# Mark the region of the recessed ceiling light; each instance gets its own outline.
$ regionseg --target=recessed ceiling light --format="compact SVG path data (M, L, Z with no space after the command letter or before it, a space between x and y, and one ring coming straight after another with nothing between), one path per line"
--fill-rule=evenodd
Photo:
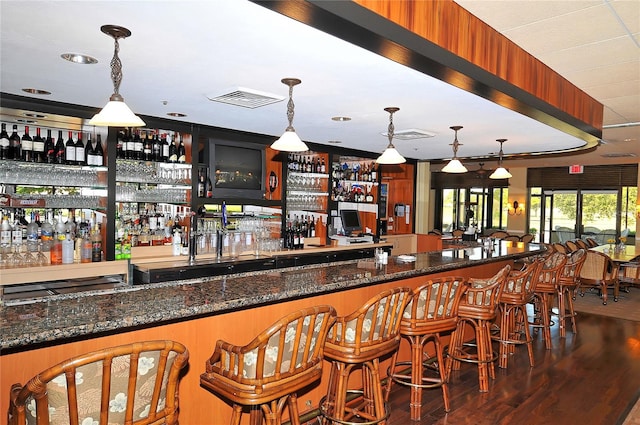
M336 116L331 118L334 121L341 121L339 122L346 121L350 121L351 119L350 117L342 116Z
M166 114L169 116L176 117L186 117L186 114L177 112L170 112Z
M328 143L331 144L340 144L343 142L339 140L329 140Z
M44 90L37 89L33 88L23 88L22 91L32 94L43 95L50 95L51 93L51 92Z
M81 54L73 53L65 53L61 55L61 59L62 58L68 61L79 64L94 64L98 63L98 60L90 56Z

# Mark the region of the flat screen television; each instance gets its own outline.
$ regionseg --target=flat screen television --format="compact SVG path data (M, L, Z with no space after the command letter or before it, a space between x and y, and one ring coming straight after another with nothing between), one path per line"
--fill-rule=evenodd
M234 141L210 140L210 169L214 198L264 199L266 190L265 183L266 156L264 145Z
M354 233L362 232L362 228L359 214L357 210L350 210L344 209L340 211L340 215L344 232L346 236L350 236Z

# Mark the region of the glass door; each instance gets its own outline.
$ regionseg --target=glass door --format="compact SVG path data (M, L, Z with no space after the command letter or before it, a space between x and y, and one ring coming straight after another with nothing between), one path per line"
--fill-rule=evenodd
M590 237L594 239L601 245L609 243L615 243L618 225L617 223L619 206L618 205L618 191L614 190L605 191L601 190L595 191L581 191L581 207L579 211L580 233L581 238Z
M579 200L577 191L553 191L551 205L551 243L558 242L562 243L576 238L576 225L578 222Z

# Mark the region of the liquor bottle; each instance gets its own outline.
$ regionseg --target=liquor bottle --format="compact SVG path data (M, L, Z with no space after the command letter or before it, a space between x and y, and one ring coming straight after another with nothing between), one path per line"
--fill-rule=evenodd
M33 157L33 140L29 134L29 127L25 126L23 135L21 139L22 153L22 161L27 162L31 162Z
M17 125L14 124L12 128L12 133L9 138L10 142L9 159L21 160L21 141L19 136L17 132Z
M374 161L373 163L372 161L371 166L371 181L373 182L377 182L377 172Z
M1 126L0 137L0 160L4 160L9 159L11 145L8 134L6 130L6 124L2 122Z
M68 131L68 138L65 145L65 158L66 164L73 165L77 164L76 163L76 152L75 143L73 140L72 135L72 131Z
M323 157L321 160L320 171L320 173L324 173L323 174L327 172L326 167L325 159Z
M94 165L97 166L103 166L105 162L104 161L104 152L103 147L101 141L101 134L97 134L97 140L96 145L94 151Z
M152 159L152 139L148 131L145 131L146 135L144 140L143 143L143 150L142 159L145 161L151 161Z
M91 262L102 262L102 238L98 222L95 222L94 227L91 234L91 243L92 249Z
M182 135L180 135L180 140L177 151L178 161L178 163L186 163L186 150L182 137Z
M80 263L88 263L92 262L92 241L89 233L86 233L79 237L81 240L81 250Z
M75 163L78 165L86 165L86 159L85 155L86 155L84 142L83 144L82 139L82 132L78 132L78 136L75 145Z
M180 233L178 229L174 229L174 231L172 241L172 254L173 256L177 256L181 255L181 248L182 242L181 238Z
M44 147L44 158L46 163L55 163L55 156L56 154L54 141L51 134L51 129L47 129L47 136L45 140Z
M36 134L32 142L32 162L36 162L41 163L46 162L45 154L45 150L44 146L45 142L41 135L41 131L40 127L36 127Z
M167 134L163 133L161 140L161 154L160 161L163 162L169 162L169 157L170 153L169 152L170 146L168 141L167 140Z
M168 162L173 163L177 163L178 159L178 151L174 141L169 140L168 153Z
M74 242L72 238L71 234L68 230L64 236L64 240L62 240L62 264L72 264L74 261Z
M11 245L12 233L12 227L9 220L9 216L5 213L0 224L0 247L3 251L7 251Z

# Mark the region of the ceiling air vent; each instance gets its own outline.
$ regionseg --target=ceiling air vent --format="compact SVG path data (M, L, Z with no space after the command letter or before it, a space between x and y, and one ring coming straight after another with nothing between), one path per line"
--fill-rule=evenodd
M600 156L607 158L615 158L632 157L636 157L637 155L633 153L605 153L607 154L603 154Z
M394 139L403 140L412 140L424 138L431 138L435 136L435 133L429 132L425 130L417 129L406 129L404 130L398 130L394 131ZM381 134L386 137L389 135L385 132Z
M286 98L281 96L241 87L237 87L226 91L225 93L218 95L207 95L207 98L212 101L224 103L253 109L282 101Z

